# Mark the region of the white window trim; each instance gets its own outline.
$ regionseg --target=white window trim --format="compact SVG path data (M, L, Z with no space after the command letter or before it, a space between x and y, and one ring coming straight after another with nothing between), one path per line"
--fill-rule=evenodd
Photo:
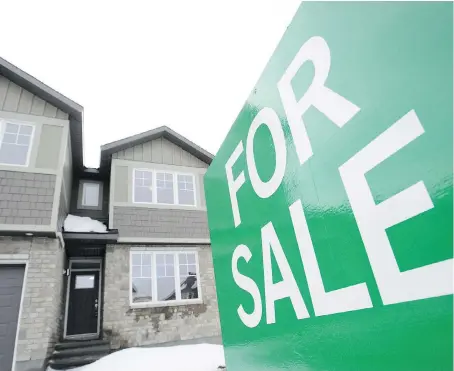
M168 170L144 168L134 168L132 175L132 203L136 204L163 205L167 205L188 207L192 207L196 208L198 200L197 197L197 191L195 175L191 173L183 172L177 172ZM144 202L135 200L135 188L136 171L151 172L152 174L152 202ZM173 180L173 185L174 203L167 203L157 202L157 190L156 173L163 173L172 174ZM179 203L178 192L178 175L191 176L193 181L194 201L194 205L182 204Z
M202 291L200 277L200 271L198 251L191 249L175 249L169 250L165 249L139 250L131 249L129 259L129 300L131 308L165 307L170 306L179 306L184 305L199 304L203 303ZM157 282L155 269L156 265L156 261L155 258L157 254L173 254L174 258L175 288L179 287L180 278L179 265L176 260L177 253L194 253L197 272L196 272L198 295L198 299L181 299L181 293L176 289L176 300L168 301L155 301L135 303L133 302L132 291L132 255L135 253L147 253L152 255L151 276L152 274L152 297L156 297L157 289Z
M2 145L7 123L18 125L31 126L32 130L30 137L30 143L28 149L27 155L26 162L25 164L12 164L0 162L0 165L4 166L21 167L28 167L29 165L31 153L34 142L35 129L35 125L32 123L13 120L7 120L0 118L0 150Z
M98 207L100 202L100 185L99 183L91 182L83 182L82 185L82 194L81 205L87 207ZM96 186L97 188L97 201L96 205L92 205L86 204L84 203L85 197L86 186Z

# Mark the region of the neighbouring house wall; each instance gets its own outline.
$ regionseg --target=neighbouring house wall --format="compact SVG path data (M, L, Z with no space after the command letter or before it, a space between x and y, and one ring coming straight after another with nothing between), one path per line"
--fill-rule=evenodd
M24 279L24 294L22 304L22 310L18 325L19 329L16 351L16 364L15 371L41 370L45 365L46 358L48 357L59 337L62 312L63 286L64 250L57 239L49 238L17 237L0 237L0 260L26 260L28 264Z
M118 229L121 238L129 237L172 238L199 238L208 239L209 237L203 181L206 168L201 168L121 160L112 160L110 207L110 213L109 217L111 221L110 228ZM195 181L195 192L196 206L148 204L133 203L133 176L135 168L163 171L169 171L192 174Z
M188 305L148 308L131 308L129 301L130 253L131 245L118 245L108 245L106 250L104 288L103 325L104 337L111 340L111 344L114 349L134 346L149 345L167 342L219 336L220 328L213 266L210 246L199 246L198 251L201 288L203 303ZM141 249L145 250L149 247L134 247L135 250Z
M71 180L68 176L71 172L71 153L70 148L66 151L69 140L69 119L68 114L63 112L52 105L7 79L0 74L0 133L5 123L24 123L34 127L29 153L29 162L24 166L20 165L0 164L0 230L36 230L43 229L61 230L61 224L65 214L68 210L69 194L62 191L69 187L61 185L64 177L71 187Z
M188 152L182 149L182 148L163 137L151 141L131 147L121 151L112 154L112 159L119 159L153 163L204 168L208 168L208 164L207 164Z
M39 225L50 225L51 221L56 179L56 175L50 174L43 174L0 170L0 224Z

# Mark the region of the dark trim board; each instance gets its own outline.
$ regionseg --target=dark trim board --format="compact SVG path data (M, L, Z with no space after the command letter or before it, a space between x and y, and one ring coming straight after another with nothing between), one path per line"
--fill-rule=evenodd
M95 243L115 243L118 239L119 233L118 235L118 230L111 230L105 233L83 232L63 232L62 234L65 241L77 241L81 243L88 243L96 241Z

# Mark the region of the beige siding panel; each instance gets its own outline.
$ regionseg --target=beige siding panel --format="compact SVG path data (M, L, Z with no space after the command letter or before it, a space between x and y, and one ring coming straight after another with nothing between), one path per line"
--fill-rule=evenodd
M4 102L3 109L5 111L16 112L18 107L19 102L22 90L22 88L15 84L11 82L10 83L7 91L7 95L6 98Z
M0 110L4 109L3 108L3 105L6 98L9 84L9 80L4 77L5 76L0 75Z
M40 98L36 96L34 96L32 104L31 112L30 113L34 115L36 115L43 116L46 102Z
M112 154L111 158L144 162L150 162L160 164L166 164L180 166L184 166L202 168L207 168L209 164L207 164L188 152L185 151L180 147L167 139L163 137L120 151Z
M152 141L152 149L151 153L152 157L152 162L157 163L162 163L162 138L159 138Z
M129 148L125 149L124 153L124 159L129 160L133 160L134 156L134 152L133 148Z
M196 185L198 192L198 197L199 202L198 202L201 207L206 207L206 204L204 190L204 184L203 179L204 181L204 175L200 175L196 177L196 182L199 182Z
M44 110L44 114L43 115L47 117L54 118L56 117L57 112L57 108L54 106L46 102Z
M140 145L134 146L133 149L133 160L138 161L143 161L143 148L141 143Z
M38 150L36 160L36 167L40 168L51 169L57 169L59 160L60 151L61 137L63 132L63 128L58 126L48 125L43 125L42 127Z
M68 119L68 114L61 111L52 105L39 98L35 95L28 91L23 89L3 76L0 75L0 110L47 117L63 119Z
M142 145L143 147L143 161L146 162L151 162L152 157L151 152L152 154L152 145L151 141L149 142L147 142Z
M59 109L57 111L56 118L61 119L68 119L69 117L69 115L68 114L64 112Z
M173 149L173 164L178 166L181 165L182 165L182 152L183 152L182 148L172 143Z
M171 142L164 138L162 138L162 163L165 164L173 165L173 147Z
M17 110L18 114L19 113L29 114L31 110L34 95L26 90L22 90L22 92Z
M182 165L185 166L191 166L191 161L190 157L191 155L187 152L183 150L182 153Z
M114 190L114 202L128 202L128 195L129 179L128 172L129 170L127 166L121 166L117 165L115 169Z

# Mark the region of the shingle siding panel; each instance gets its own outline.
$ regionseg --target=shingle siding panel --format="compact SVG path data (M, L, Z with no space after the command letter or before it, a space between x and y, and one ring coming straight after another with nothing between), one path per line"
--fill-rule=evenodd
M113 216L113 228L118 229L121 237L146 237L169 238L209 238L209 233L208 228L206 211L200 210L189 210L159 209L136 207L119 207L115 206Z
M1 170L0 173L0 216L5 224L50 225L55 188L56 176L49 174L25 173Z

